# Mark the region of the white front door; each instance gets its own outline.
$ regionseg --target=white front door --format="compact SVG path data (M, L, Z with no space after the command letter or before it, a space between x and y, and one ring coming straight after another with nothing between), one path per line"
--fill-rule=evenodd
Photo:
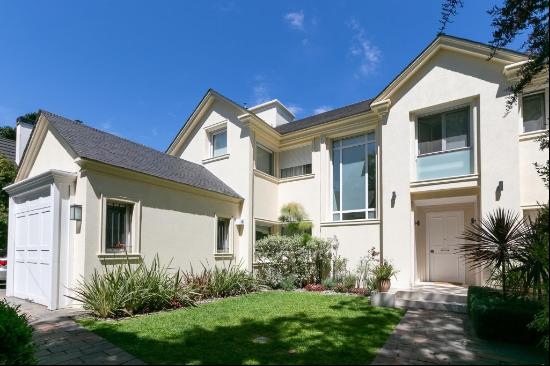
M463 257L456 252L462 242L458 237L461 235L464 229L464 211L448 211L446 212L433 212L427 213L427 230L428 272L430 281L437 281L461 283L465 283L465 265Z

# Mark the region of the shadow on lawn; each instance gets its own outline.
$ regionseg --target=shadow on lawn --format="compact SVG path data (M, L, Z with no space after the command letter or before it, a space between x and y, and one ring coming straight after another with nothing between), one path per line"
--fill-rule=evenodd
M205 364L241 364L245 363L276 364L366 364L372 361L377 351L384 343L401 317L401 313L389 309L370 307L364 302L359 302L352 298L342 301L332 308L341 308L354 313L349 316L317 316L300 313L289 316L275 317L267 321L261 321L245 318L237 326L219 326L213 329L207 329L197 326L189 330L175 331L172 336L161 341L149 338L139 337L132 333L118 331L113 324L103 323L96 328L95 332L145 361L150 363Z

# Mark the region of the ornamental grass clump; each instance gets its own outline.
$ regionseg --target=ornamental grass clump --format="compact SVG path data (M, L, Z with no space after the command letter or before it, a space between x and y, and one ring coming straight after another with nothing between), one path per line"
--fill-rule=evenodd
M149 265L143 259L136 263L130 263L129 257L124 264L104 265L102 271L95 270L90 279L80 282L74 291L76 295L71 298L82 303L85 310L91 311L94 316L102 318L116 318L187 306L194 306L194 302L190 297L188 289L182 285L182 277L179 270L172 273L168 270L169 266L161 265L157 255Z

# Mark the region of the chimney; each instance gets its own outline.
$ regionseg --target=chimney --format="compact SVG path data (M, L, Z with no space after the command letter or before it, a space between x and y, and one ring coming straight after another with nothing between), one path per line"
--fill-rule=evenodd
M294 116L279 100L275 99L249 108L247 109L251 111L270 125L275 128L279 126L294 121Z
M16 150L15 161L17 165L19 165L26 147L30 138L30 136L36 122L23 117L18 117L16 123Z

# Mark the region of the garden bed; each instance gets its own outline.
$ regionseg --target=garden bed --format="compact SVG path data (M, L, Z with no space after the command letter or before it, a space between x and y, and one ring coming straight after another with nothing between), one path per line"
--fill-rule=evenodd
M117 321L103 321L90 318L78 319L79 323L146 362L154 364L358 364L369 364L383 345L402 317L402 310L371 307L367 298L358 296L325 296L317 293L269 291L220 300L193 308L187 308Z
M504 298L501 292L492 288L470 286L468 290L468 310L469 318L476 333L480 338L527 344L536 344L540 337L538 333L527 326L532 322L535 316L542 308L541 304L536 301L526 298L515 297L511 296Z

